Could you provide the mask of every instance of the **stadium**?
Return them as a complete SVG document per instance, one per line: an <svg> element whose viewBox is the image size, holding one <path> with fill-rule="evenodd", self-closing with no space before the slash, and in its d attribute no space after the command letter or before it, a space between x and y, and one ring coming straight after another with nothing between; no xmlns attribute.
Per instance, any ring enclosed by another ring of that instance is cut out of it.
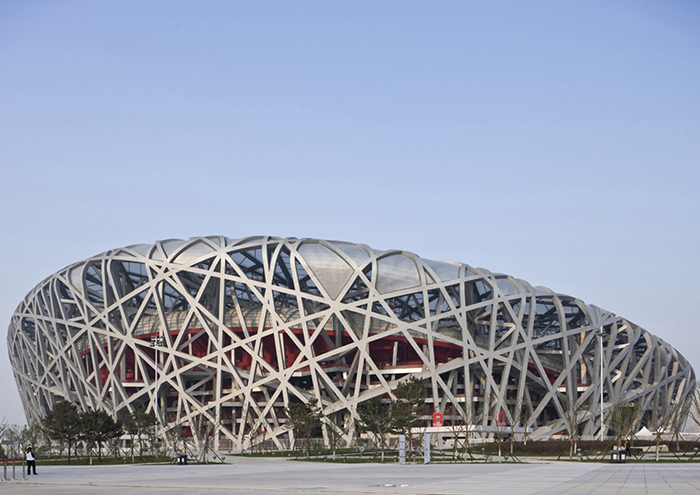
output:
<svg viewBox="0 0 700 495"><path fill-rule="evenodd" d="M493 427L498 421L527 430L533 439L551 438L572 428L566 411L575 411L575 429L585 438L609 433L601 418L601 393L604 413L620 401L639 401L646 425L669 422L681 415L695 388L695 372L681 354L668 343L622 317L569 296L508 276L461 263L431 261L401 250L378 251L361 244L310 239L255 237L240 239L212 236L135 245L114 249L66 267L38 284L17 307L8 330L8 351L25 413L30 422L43 418L57 401L70 400L83 410L104 409L114 415L144 406L159 418L161 440L171 446L177 428L199 449L208 441L219 451L240 451L264 444L280 449L289 448L294 434L285 427L285 406L317 399L325 417L321 433L327 445L333 437L348 445L358 437L354 422L359 404L374 398L389 399L397 385L412 376L424 381L426 389L426 427L434 410L443 413L446 424Z"/></svg>

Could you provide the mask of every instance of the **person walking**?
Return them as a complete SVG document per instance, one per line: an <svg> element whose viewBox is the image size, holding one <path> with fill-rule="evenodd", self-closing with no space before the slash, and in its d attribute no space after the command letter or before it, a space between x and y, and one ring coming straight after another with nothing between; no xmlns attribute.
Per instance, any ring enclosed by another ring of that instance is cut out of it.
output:
<svg viewBox="0 0 700 495"><path fill-rule="evenodd" d="M36 470L36 459L34 455L33 451L31 447L29 447L26 453L27 471L27 475L31 475L33 470L33 475L37 475Z"/></svg>

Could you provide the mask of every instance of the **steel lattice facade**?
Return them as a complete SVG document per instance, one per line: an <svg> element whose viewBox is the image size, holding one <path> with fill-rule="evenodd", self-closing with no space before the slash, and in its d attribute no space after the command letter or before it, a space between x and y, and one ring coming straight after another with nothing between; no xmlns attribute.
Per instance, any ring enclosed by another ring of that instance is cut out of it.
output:
<svg viewBox="0 0 700 495"><path fill-rule="evenodd" d="M375 397L389 398L397 384L412 375L426 380L428 408L444 412L446 422L491 426L499 413L533 432L532 437L547 437L567 429L565 408L575 403L581 435L598 435L601 386L606 410L619 400L640 400L647 423L678 414L696 387L694 372L683 356L666 342L616 314L514 278L459 263L430 261L404 251L376 251L362 244L306 239L204 237L117 248L70 266L47 278L29 293L13 315L8 334L10 359L28 420L41 419L57 400L71 400L84 409L102 408L114 414L143 406L159 414L164 441L172 442L174 428L186 429L195 445L202 441L203 424L215 425L215 445L222 450L241 450L266 440L283 449L292 434L284 428L284 407L316 397L327 419L322 429L326 442L331 435L349 443L356 437L353 419L359 404ZM602 328L603 342L604 375L601 381L596 331ZM157 361L151 337L163 338ZM524 409L525 414L514 418L511 411Z"/></svg>

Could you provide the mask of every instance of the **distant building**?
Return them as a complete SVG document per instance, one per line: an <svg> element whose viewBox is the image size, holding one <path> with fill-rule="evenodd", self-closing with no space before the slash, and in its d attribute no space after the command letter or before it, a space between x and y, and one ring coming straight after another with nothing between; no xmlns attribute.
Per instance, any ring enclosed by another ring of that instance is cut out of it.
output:
<svg viewBox="0 0 700 495"><path fill-rule="evenodd" d="M547 438L567 430L567 404L574 404L581 434L591 436L599 433L600 391L602 386L605 410L620 400L641 400L646 423L679 408L695 389L695 373L684 357L668 343L618 315L512 277L458 263L429 261L404 251L376 251L363 244L309 239L197 237L114 249L69 266L44 280L25 297L12 317L8 333L8 350L27 418L31 421L43 417L57 401L70 400L84 410L102 408L114 414L144 406L158 415L164 442L171 442L176 427L199 446L212 431L215 450L240 450L265 442L281 449L289 445L290 433L284 427L284 407L317 398L326 417L322 437L348 443L355 439L354 420L358 406L372 398L388 399L399 382L413 376L426 381L426 426L433 411L443 412L445 426L465 424L487 427L505 423L528 428L533 438ZM599 328L603 342L604 381L600 376Z"/></svg>

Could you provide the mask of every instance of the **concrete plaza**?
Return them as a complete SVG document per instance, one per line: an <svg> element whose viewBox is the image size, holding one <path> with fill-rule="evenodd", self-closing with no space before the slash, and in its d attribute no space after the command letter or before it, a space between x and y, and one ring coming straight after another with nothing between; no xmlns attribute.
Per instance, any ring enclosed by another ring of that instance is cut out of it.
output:
<svg viewBox="0 0 700 495"><path fill-rule="evenodd" d="M567 494L691 494L700 493L700 464L604 464L559 462L528 464L407 465L309 463L274 459L229 458L233 463L221 465L137 465L76 467L68 466L38 466L39 476L31 476L25 481L0 481L0 493L65 495L70 494L162 494L183 495L192 493L242 495L259 495L287 493L312 493L337 495L374 494Z"/></svg>

